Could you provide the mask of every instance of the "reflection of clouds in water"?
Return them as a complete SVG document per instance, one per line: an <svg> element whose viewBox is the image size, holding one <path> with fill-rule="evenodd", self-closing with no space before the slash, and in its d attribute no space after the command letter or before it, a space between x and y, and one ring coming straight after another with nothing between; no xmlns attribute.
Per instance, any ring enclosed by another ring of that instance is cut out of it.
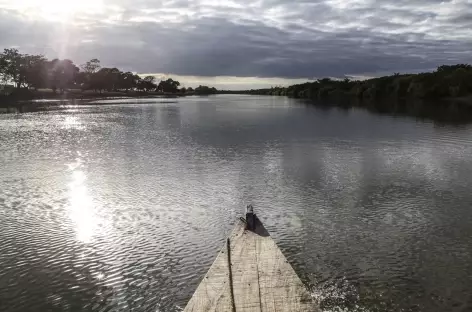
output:
<svg viewBox="0 0 472 312"><path fill-rule="evenodd" d="M263 156L262 155L263 163L265 169L269 174L278 176L282 173L283 167L282 169L283 163L283 155L281 151L275 148L271 148L269 147L265 152Z"/></svg>
<svg viewBox="0 0 472 312"><path fill-rule="evenodd" d="M452 156L445 151L438 150L436 147L422 146L417 144L407 146L399 144L401 145L389 146L377 150L377 155L385 170L391 171L391 168L395 168L398 173L407 172L410 177L411 175L422 178L426 178L428 182L434 183L436 187L442 186L453 178L452 168L447 164Z"/></svg>
<svg viewBox="0 0 472 312"><path fill-rule="evenodd" d="M261 184L258 188L257 193L264 193L270 201L276 200L279 205L291 206L298 205L298 198L294 198L293 193L296 187L292 180L287 174L286 169L286 156L280 147L280 146L268 144L262 157L262 164L264 172L264 184ZM288 225L293 232L296 232L304 228L301 220L302 216L297 213L290 213L288 214L284 215L281 221ZM257 169L254 172L254 180L260 179L257 173ZM274 208L274 204L266 204L267 207ZM260 196L255 195L256 199L259 200ZM255 209L261 209L257 205ZM260 211L261 213L266 214L266 212Z"/></svg>
<svg viewBox="0 0 472 312"><path fill-rule="evenodd" d="M397 228L402 228L405 235L405 229L409 229L412 225L416 228L427 225L428 220L425 215L424 208L433 204L431 199L423 198L416 198L409 200L405 198L396 198L392 196L384 199L376 208L378 211L378 217L382 224L391 226L391 231L396 233L397 238L401 237L401 233L397 233ZM388 234L389 228L383 228L383 233Z"/></svg>
<svg viewBox="0 0 472 312"><path fill-rule="evenodd" d="M363 185L361 179L364 170L363 157L349 146L340 146L336 142L337 146L329 144L321 146L319 155L321 164L320 171L323 188L330 191L337 191L348 192L350 196L342 196L340 199L344 200L346 205L354 204L360 194L360 191Z"/></svg>

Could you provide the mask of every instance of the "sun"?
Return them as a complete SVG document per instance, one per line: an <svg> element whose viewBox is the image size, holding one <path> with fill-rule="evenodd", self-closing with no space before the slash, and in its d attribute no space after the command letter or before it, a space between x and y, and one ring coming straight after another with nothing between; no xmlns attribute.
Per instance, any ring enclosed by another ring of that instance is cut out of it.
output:
<svg viewBox="0 0 472 312"><path fill-rule="evenodd" d="M25 15L32 18L41 18L52 21L66 21L75 17L79 17L83 14L93 14L101 11L103 4L102 0L46 0L18 0L9 2L8 0L10 9L15 9L21 12ZM4 1L0 0L1 5Z"/></svg>

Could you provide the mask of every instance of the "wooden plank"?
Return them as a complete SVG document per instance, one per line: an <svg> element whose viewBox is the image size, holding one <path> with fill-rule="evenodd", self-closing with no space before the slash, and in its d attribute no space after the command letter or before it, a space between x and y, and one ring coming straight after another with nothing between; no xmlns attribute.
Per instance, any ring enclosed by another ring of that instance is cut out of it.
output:
<svg viewBox="0 0 472 312"><path fill-rule="evenodd" d="M226 311L231 312L274 312L285 311L289 312L306 311L315 312L319 310L305 287L282 253L258 219L256 217L256 230L252 231L245 230L245 224L239 220L229 238L231 254L231 267L228 266L227 245L222 248L215 261L205 276L184 310L186 312ZM234 292L234 303L231 294L231 284ZM231 269L232 282L229 273Z"/></svg>
<svg viewBox="0 0 472 312"><path fill-rule="evenodd" d="M317 311L314 307L311 296L297 275L273 240L269 237L265 237L257 240L257 249L259 280L261 292L261 299L262 311Z"/></svg>
<svg viewBox="0 0 472 312"><path fill-rule="evenodd" d="M235 304L235 310L237 311L260 312L259 286L257 273L256 249L255 240L245 230L242 234L231 240L232 277L233 275L232 285L234 290ZM244 223L240 222L239 226L244 230Z"/></svg>
<svg viewBox="0 0 472 312"><path fill-rule="evenodd" d="M229 285L229 272L228 261L226 253L226 244L219 253L217 257L184 310L188 312L212 311L233 311L233 307ZM243 235L244 229L239 223L239 221L229 238L231 242L232 254L239 251L242 246L235 243L235 239Z"/></svg>

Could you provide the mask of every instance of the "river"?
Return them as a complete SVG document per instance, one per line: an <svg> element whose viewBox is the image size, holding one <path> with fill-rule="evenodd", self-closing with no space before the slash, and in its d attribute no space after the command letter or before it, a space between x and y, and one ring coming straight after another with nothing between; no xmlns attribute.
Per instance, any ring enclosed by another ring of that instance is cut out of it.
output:
<svg viewBox="0 0 472 312"><path fill-rule="evenodd" d="M61 106L31 113L0 114L0 311L182 311L247 203L252 203L257 213L324 311L472 311L472 125L438 124L413 118L374 114L365 110L321 107L282 97L220 95L172 99L103 100L101 105Z"/></svg>

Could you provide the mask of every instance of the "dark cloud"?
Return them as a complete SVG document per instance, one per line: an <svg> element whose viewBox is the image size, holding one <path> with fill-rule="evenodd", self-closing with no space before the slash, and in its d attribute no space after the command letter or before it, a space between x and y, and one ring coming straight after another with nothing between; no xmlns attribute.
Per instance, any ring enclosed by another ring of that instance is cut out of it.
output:
<svg viewBox="0 0 472 312"><path fill-rule="evenodd" d="M141 72L154 72L204 76L243 76L305 78L369 74L373 75L391 72L414 72L430 70L439 65L461 62L471 62L472 48L472 6L466 1L407 0L296 1L281 0L249 1L187 1L183 0L154 2L150 0L118 0L104 3L113 7L98 14L82 14L67 23L59 23L38 17L21 15L18 10L0 10L0 47L17 46L30 52L46 53L52 57L66 55L80 63L94 57L100 58L105 65Z"/></svg>

